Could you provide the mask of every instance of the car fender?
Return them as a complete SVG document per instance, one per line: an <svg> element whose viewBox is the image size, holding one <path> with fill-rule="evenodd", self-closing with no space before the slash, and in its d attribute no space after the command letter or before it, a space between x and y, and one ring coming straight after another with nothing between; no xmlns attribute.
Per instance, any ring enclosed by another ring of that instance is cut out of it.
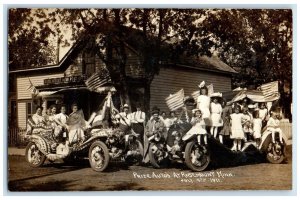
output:
<svg viewBox="0 0 300 200"><path fill-rule="evenodd" d="M265 130L265 131L262 135L261 142L259 148L260 150L265 151L268 147L269 143L273 140L272 139L271 131ZM285 133L283 131L282 134L283 140L285 143L289 140L288 139Z"/></svg>

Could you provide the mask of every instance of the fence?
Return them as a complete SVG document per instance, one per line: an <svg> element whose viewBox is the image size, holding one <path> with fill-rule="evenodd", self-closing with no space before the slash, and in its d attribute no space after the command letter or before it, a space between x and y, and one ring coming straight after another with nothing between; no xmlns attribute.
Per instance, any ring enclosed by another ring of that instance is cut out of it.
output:
<svg viewBox="0 0 300 200"><path fill-rule="evenodd" d="M282 131L287 137L288 139L292 139L292 123L290 123L288 119L282 119L280 122L280 127Z"/></svg>
<svg viewBox="0 0 300 200"><path fill-rule="evenodd" d="M25 138L24 138L26 131L26 129L22 128L9 128L8 135L8 146L22 146L26 145L25 142Z"/></svg>

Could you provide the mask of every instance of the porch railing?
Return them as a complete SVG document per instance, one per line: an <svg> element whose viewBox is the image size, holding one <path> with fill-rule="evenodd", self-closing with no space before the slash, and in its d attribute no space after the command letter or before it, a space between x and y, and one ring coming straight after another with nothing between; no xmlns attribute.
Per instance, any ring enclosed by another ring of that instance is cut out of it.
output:
<svg viewBox="0 0 300 200"><path fill-rule="evenodd" d="M25 139L24 135L25 137L26 129L24 128L9 128L8 133L8 146L25 146L26 144Z"/></svg>

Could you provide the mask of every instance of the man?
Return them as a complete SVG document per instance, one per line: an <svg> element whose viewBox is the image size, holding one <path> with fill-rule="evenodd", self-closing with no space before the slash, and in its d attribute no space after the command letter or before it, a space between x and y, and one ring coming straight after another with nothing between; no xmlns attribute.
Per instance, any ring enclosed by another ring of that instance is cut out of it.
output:
<svg viewBox="0 0 300 200"><path fill-rule="evenodd" d="M145 122L145 117L146 119L145 113L141 110L141 106L142 105L138 104L136 106L136 112L132 112L130 120L132 125L133 130L137 133L141 135L140 136L141 141L143 141L144 128Z"/></svg>
<svg viewBox="0 0 300 200"><path fill-rule="evenodd" d="M66 114L66 106L64 105L62 105L60 110L61 112L59 114L55 115L55 120L57 124L63 127L66 125L68 117Z"/></svg>
<svg viewBox="0 0 300 200"><path fill-rule="evenodd" d="M123 108L123 112L119 113L117 116L117 117L119 121L119 127L124 133L128 131L131 124L130 120L131 116L129 112L129 108L128 104L124 104Z"/></svg>
<svg viewBox="0 0 300 200"><path fill-rule="evenodd" d="M59 125L55 128L55 135L58 136L62 131L63 133L63 138L66 138L67 137L66 132L67 123L68 117L66 114L66 106L64 105L62 105L60 111L61 111L60 113L55 115L54 120L55 118L55 122Z"/></svg>
<svg viewBox="0 0 300 200"><path fill-rule="evenodd" d="M147 124L145 128L144 145L144 161L146 164L149 160L148 152L149 146L149 139L153 137L160 137L165 140L167 136L167 132L166 127L164 123L161 119L159 115L159 108L155 107L153 107L152 111L152 115L151 119L147 122Z"/></svg>

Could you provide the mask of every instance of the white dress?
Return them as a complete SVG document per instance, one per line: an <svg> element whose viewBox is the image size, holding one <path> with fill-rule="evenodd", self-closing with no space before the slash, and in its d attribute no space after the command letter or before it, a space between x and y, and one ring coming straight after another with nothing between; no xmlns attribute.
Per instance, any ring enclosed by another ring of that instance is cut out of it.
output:
<svg viewBox="0 0 300 200"><path fill-rule="evenodd" d="M210 118L210 109L209 111L210 103L210 97L205 95L200 95L197 99L197 104L198 110L199 108L202 113L202 118L205 119Z"/></svg>
<svg viewBox="0 0 300 200"><path fill-rule="evenodd" d="M230 115L231 117L231 123L232 123L231 127L231 131L232 133L230 137L233 139L244 139L245 137L242 125L242 118L243 114L241 113L235 114L237 113L234 113Z"/></svg>
<svg viewBox="0 0 300 200"><path fill-rule="evenodd" d="M265 108L266 109L259 109L259 118L263 120L265 120L267 116L268 112L269 111Z"/></svg>
<svg viewBox="0 0 300 200"><path fill-rule="evenodd" d="M222 106L218 103L216 103L212 102L211 105L211 125L215 127L221 127L223 124L223 122L221 118L222 108Z"/></svg>
<svg viewBox="0 0 300 200"><path fill-rule="evenodd" d="M200 118L200 121L196 122L193 126L187 133L188 134L207 134L207 132L205 128L205 123L202 118L201 120ZM191 121L191 123L194 123L196 119L196 118L193 117Z"/></svg>
<svg viewBox="0 0 300 200"><path fill-rule="evenodd" d="M44 122L44 117L40 115L36 114L35 113L32 117L32 119L35 123L37 126L39 124L43 124Z"/></svg>
<svg viewBox="0 0 300 200"><path fill-rule="evenodd" d="M261 138L262 121L262 119L258 118L254 118L253 121L253 135L255 139L260 138Z"/></svg>

